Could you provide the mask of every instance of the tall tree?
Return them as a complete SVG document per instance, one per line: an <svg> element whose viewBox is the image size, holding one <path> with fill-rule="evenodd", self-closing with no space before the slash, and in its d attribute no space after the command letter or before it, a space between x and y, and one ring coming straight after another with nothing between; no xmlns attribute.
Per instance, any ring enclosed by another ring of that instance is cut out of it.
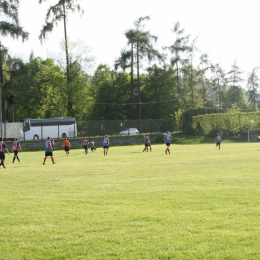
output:
<svg viewBox="0 0 260 260"><path fill-rule="evenodd" d="M157 37L156 36L151 34L150 31L145 31L143 30L144 26L143 22L150 19L149 15L144 17L141 17L134 22L135 28L128 31L125 34L128 40L128 45L131 45L131 47L134 53L133 54L133 58L134 56L136 61L137 77L137 89L138 93L139 111L139 117L140 121L142 119L141 106L141 90L140 73L141 61L147 59L148 63L149 62L156 58L160 61L164 59L163 55L157 50L153 47L153 43L151 42L155 42L157 41ZM142 132L142 128L140 125L140 129Z"/></svg>
<svg viewBox="0 0 260 260"><path fill-rule="evenodd" d="M29 33L25 31L24 30L19 24L19 0L1 0L0 3L0 12L1 16L6 18L6 21L1 20L0 23L0 36L9 36L16 39L21 38L23 42L24 40L28 39ZM0 121L1 123L0 130L2 134L2 120L6 121L5 114L6 116L5 109L5 103L3 99L2 98L2 90L4 82L3 70L4 54L7 50L7 48L2 45L2 42L0 38L0 110L1 108L0 115Z"/></svg>
<svg viewBox="0 0 260 260"><path fill-rule="evenodd" d="M191 46L189 51L190 51L189 55L190 61L190 65L191 71L190 75L190 79L191 95L192 103L191 105L193 109L194 106L194 79L193 75L194 77L193 68L193 64L195 53L198 50L195 44L197 40L197 36L192 42Z"/></svg>
<svg viewBox="0 0 260 260"><path fill-rule="evenodd" d="M241 69L238 66L236 61L232 64L231 69L228 73L227 71L227 75L229 75L228 80L229 85L229 89L227 91L226 101L229 108L230 108L232 104L236 103L238 107L243 108L245 108L245 105L244 94L240 83L244 81L242 77L241 77L243 73Z"/></svg>
<svg viewBox="0 0 260 260"><path fill-rule="evenodd" d="M7 19L7 21L0 21L0 35L3 36L10 36L17 39L20 38L24 41L24 40L28 39L29 33L23 30L23 29L24 28L19 25L19 11L18 13L19 7L19 0L1 0L0 3L0 10L1 16L5 16Z"/></svg>
<svg viewBox="0 0 260 260"><path fill-rule="evenodd" d="M213 74L212 83L213 87L213 91L216 91L217 95L216 101L217 103L217 107L218 109L222 109L223 105L223 89L224 91L228 83L228 81L226 73L220 66L221 65L217 64L215 65L211 65L211 71Z"/></svg>
<svg viewBox="0 0 260 260"><path fill-rule="evenodd" d="M184 36L183 37L184 29L180 29L180 23L176 22L173 27L172 32L173 32L175 36L175 40L173 44L171 46L165 47L163 48L169 50L173 56L170 60L172 67L176 67L176 73L177 85L178 93L181 94L180 77L179 77L181 65L182 66L188 63L188 59L186 54L189 53L189 52L191 48L188 44L190 35ZM181 55L184 54L184 56Z"/></svg>
<svg viewBox="0 0 260 260"><path fill-rule="evenodd" d="M260 94L259 96L258 90L260 86L258 74L258 67L255 67L250 74L247 81L247 95L249 99L249 101L255 110L256 109L257 109L259 104L259 100Z"/></svg>
<svg viewBox="0 0 260 260"><path fill-rule="evenodd" d="M208 100L207 93L207 85L208 87L207 81L205 77L207 70L211 69L211 66L209 62L208 55L204 53L204 54L201 55L199 59L200 60L198 68L199 68L200 78L201 89L201 93L203 101L203 107L206 107L208 105L207 100Z"/></svg>
<svg viewBox="0 0 260 260"><path fill-rule="evenodd" d="M54 25L61 21L63 22L64 30L64 41L65 45L66 63L66 68L67 86L68 90L71 86L70 85L71 81L70 74L70 63L69 56L68 43L67 28L66 24L67 24L68 11L74 12L77 11L82 14L84 13L79 4L76 4L77 0L59 0L58 3L50 7L47 12L45 20L46 23L41 30L39 38L41 42L46 38L46 34L53 31ZM73 113L73 104L71 96L67 96L67 104L68 116L74 116ZM48 1L46 0L39 0L40 5L43 1Z"/></svg>
<svg viewBox="0 0 260 260"><path fill-rule="evenodd" d="M69 59L70 87L64 89L64 93L65 93L67 97L70 97L72 103L71 112L74 117L78 120L83 116L87 117L87 110L90 105L92 98L89 93L90 89L90 85L88 81L90 81L90 75L92 72L94 59L91 55L91 48L85 44L83 40L78 40L74 42L68 40L68 51ZM62 52L56 53L51 53L54 60L64 72L66 75L66 69L67 67L66 60L63 54L64 54L65 47L64 42L61 42L60 45ZM79 104L85 104L80 111L79 109Z"/></svg>

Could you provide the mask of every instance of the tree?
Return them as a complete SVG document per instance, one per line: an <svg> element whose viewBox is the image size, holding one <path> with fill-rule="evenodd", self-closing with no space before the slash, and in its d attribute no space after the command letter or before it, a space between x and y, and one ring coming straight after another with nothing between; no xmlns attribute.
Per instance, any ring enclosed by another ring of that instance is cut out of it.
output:
<svg viewBox="0 0 260 260"><path fill-rule="evenodd" d="M77 40L76 42L68 41L68 46L67 44L69 50L68 54L69 58L69 69L70 87L64 89L64 92L68 98L69 96L72 103L71 111L71 115L78 120L83 117L86 118L88 113L87 114L87 110L90 105L92 101L92 97L90 97L90 83L89 85L90 78L90 74L92 71L94 59L90 54L92 49L81 40ZM66 75L66 67L67 69L66 61L64 58L63 51L65 50L65 46L64 42L60 42L62 53L52 53L53 58L58 65L64 72ZM79 104L84 104L80 110Z"/></svg>
<svg viewBox="0 0 260 260"><path fill-rule="evenodd" d="M201 89L200 91L202 96L203 102L203 107L206 107L208 104L208 98L207 94L208 86L209 86L208 82L205 77L205 72L206 74L207 70L211 69L211 67L208 59L208 55L206 54L202 54L199 59L200 61L198 68L199 68L200 80L199 80L201 85Z"/></svg>
<svg viewBox="0 0 260 260"><path fill-rule="evenodd" d="M130 115L129 109L130 97L129 93L130 89L129 87L130 81L129 75L124 72L119 72L116 77L112 77L110 68L106 65L101 64L96 70L92 80L91 88L94 90L93 95L93 106L91 110L92 112L90 118L96 120L102 117L113 120L118 119L125 119Z"/></svg>
<svg viewBox="0 0 260 260"><path fill-rule="evenodd" d="M3 89L4 91L3 100L7 100L7 102L5 112L5 117L6 121L11 121L11 117L13 122L15 118L15 106L17 106L17 100L19 99L19 95L21 91L20 86L21 83L23 78L27 75L27 71L26 64L20 59L10 57L12 56L6 55L3 68L5 79L4 78L5 84Z"/></svg>
<svg viewBox="0 0 260 260"><path fill-rule="evenodd" d="M120 66L125 73L126 68L132 67L131 61L130 63L129 60L131 60L132 56L133 56L131 51L124 49L122 50L121 51L120 57L115 60L114 64L115 74L117 74L118 69Z"/></svg>
<svg viewBox="0 0 260 260"><path fill-rule="evenodd" d="M29 62L19 68L19 79L14 73L10 80L10 86L16 96L16 115L17 119L32 118L38 118L51 117L66 116L66 103L63 102L66 98L64 91L64 88L66 80L65 76L62 70L56 65L52 59L48 59L44 60L40 58L35 58L31 55Z"/></svg>
<svg viewBox="0 0 260 260"><path fill-rule="evenodd" d="M188 61L188 57L182 57L181 54L184 53L184 55L189 52L191 47L188 45L189 39L190 36L182 36L183 32L184 34L184 29L180 29L180 23L178 22L174 24L172 31L175 35L176 38L174 44L168 47L164 47L164 49L168 49L173 55L173 56L170 60L172 67L176 67L176 74L177 84L178 94L181 94L180 78L179 76L180 70L180 66L186 65Z"/></svg>
<svg viewBox="0 0 260 260"><path fill-rule="evenodd" d="M191 70L190 75L190 81L191 93L191 97L192 101L191 106L193 109L194 105L194 80L193 63L194 55L195 51L199 50L196 48L195 44L197 40L197 36L192 42L191 46L189 50L190 66Z"/></svg>
<svg viewBox="0 0 260 260"><path fill-rule="evenodd" d="M236 61L235 61L232 66L231 70L226 74L229 75L228 79L229 87L226 93L226 98L227 106L230 107L231 107L232 104L236 103L238 107L243 108L247 107L246 106L245 102L244 93L240 84L243 80L241 77L242 73L243 73L238 66Z"/></svg>
<svg viewBox="0 0 260 260"><path fill-rule="evenodd" d="M23 29L24 28L19 25L19 15L18 11L19 7L19 0L13 0L5 1L7 0L4 0L0 1L0 11L1 15L3 15L9 20L7 21L0 21L0 35L5 36L10 36L17 39L21 38L23 42L24 40L28 39L29 33L23 30Z"/></svg>
<svg viewBox="0 0 260 260"><path fill-rule="evenodd" d="M212 83L213 87L213 91L216 91L217 95L216 102L217 100L217 105L216 105L218 109L222 109L223 105L223 91L226 88L228 81L225 71L221 68L219 64L215 64L217 65L211 65L211 71L213 74Z"/></svg>
<svg viewBox="0 0 260 260"><path fill-rule="evenodd" d="M258 68L259 67L254 67L250 75L248 76L247 85L247 90L248 88L247 94L249 98L249 102L250 102L254 109L257 109L259 105L259 96L258 91L260 84L259 86Z"/></svg>
<svg viewBox="0 0 260 260"><path fill-rule="evenodd" d="M66 25L67 21L68 11L69 10L73 12L78 11L78 12L83 14L85 12L81 9L80 5L75 3L78 0L59 0L58 3L50 7L47 12L45 20L46 23L41 30L39 38L41 42L46 38L46 34L50 32L52 32L54 25L58 23L59 21L63 21L64 29L65 55L66 53L66 68L67 86L68 90L71 86L70 85L71 81L70 76L70 64L69 55L68 44L67 29ZM71 96L67 96L67 110L68 116L73 116L73 105ZM43 1L48 1L46 0L39 0L40 5Z"/></svg>
<svg viewBox="0 0 260 260"><path fill-rule="evenodd" d="M171 67L165 65L162 69L154 64L153 66L147 69L148 74L145 78L144 82L144 86L142 90L142 99L144 103L143 116L144 118L149 119L174 118L174 113L178 108L178 95L177 91L176 84L173 78L174 77L173 70Z"/></svg>
<svg viewBox="0 0 260 260"><path fill-rule="evenodd" d="M0 12L2 16L3 16L8 20L4 21L0 21L0 35L3 36L10 36L17 39L21 38L23 42L24 40L28 39L29 33L23 30L23 29L19 24L19 15L18 11L19 7L19 0L4 0L0 1ZM1 108L0 115L0 120L1 124L0 128L1 134L2 132L2 118L5 122L6 121L6 117L5 104L4 100L2 98L2 89L4 82L3 67L4 59L3 61L4 55L4 53L8 50L2 44L1 40L0 42L0 110Z"/></svg>
<svg viewBox="0 0 260 260"><path fill-rule="evenodd" d="M143 119L142 118L141 107L141 94L140 73L141 61L147 58L148 63L149 62L156 58L160 61L164 59L163 55L157 50L153 48L152 41L156 42L158 38L154 35L152 35L149 31L145 31L143 30L144 24L143 26L143 21L148 20L151 18L148 16L144 16L146 17L141 17L134 22L135 28L128 31L125 34L128 40L128 45L130 45L132 50L133 50L133 58L135 57L136 61L137 77L137 89L138 93L139 111L139 120ZM140 129L142 132L142 128L140 125Z"/></svg>

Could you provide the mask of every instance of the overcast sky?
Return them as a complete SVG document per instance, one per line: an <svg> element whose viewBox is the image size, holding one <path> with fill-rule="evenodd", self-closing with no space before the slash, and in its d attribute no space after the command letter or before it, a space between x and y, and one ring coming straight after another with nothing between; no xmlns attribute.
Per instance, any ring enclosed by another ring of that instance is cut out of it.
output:
<svg viewBox="0 0 260 260"><path fill-rule="evenodd" d="M142 16L151 16L145 28L158 37L157 47L160 51L162 46L171 46L174 41L174 36L171 30L176 22L180 22L180 27L185 30L184 35L190 35L191 40L198 36L196 47L203 53L207 53L214 64L219 63L225 71L229 71L235 60L244 73L245 78L254 67L260 66L260 0L220 0L216 1L210 0L163 0L159 1L151 0L133 0L129 1L119 0L96 0L92 1L84 0L78 2L84 10L84 15L80 18L78 14L69 13L68 24L68 35L71 41L82 40L93 49L92 54L95 58L96 64L105 63L112 67L115 59L120 55L120 50L126 46L126 39L124 35L126 30L132 28L135 20ZM59 0L50 0L40 6L37 0L20 0L20 22L24 29L30 33L29 41L24 42L2 38L2 44L9 47L9 50L13 56L17 56L26 61L33 50L35 56L47 57L47 50L54 52L60 52L59 44L63 39L63 25L61 21L48 36L45 42L41 46L38 36L43 25L47 7L57 3Z"/></svg>

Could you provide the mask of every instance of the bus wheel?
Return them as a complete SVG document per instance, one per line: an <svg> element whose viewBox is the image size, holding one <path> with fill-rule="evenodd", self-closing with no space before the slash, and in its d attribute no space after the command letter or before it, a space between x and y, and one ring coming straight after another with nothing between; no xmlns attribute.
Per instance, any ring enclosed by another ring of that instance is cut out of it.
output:
<svg viewBox="0 0 260 260"><path fill-rule="evenodd" d="M35 140L39 140L39 136L38 135L34 135L33 139Z"/></svg>
<svg viewBox="0 0 260 260"><path fill-rule="evenodd" d="M66 133L63 133L62 136L62 138L66 138L67 137Z"/></svg>

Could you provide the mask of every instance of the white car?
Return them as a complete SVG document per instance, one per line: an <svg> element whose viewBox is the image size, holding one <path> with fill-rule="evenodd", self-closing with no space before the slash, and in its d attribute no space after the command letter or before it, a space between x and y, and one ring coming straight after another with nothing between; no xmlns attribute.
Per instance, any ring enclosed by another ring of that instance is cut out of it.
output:
<svg viewBox="0 0 260 260"><path fill-rule="evenodd" d="M139 134L139 132L137 128L129 128L125 129L118 134L122 135L134 135Z"/></svg>

